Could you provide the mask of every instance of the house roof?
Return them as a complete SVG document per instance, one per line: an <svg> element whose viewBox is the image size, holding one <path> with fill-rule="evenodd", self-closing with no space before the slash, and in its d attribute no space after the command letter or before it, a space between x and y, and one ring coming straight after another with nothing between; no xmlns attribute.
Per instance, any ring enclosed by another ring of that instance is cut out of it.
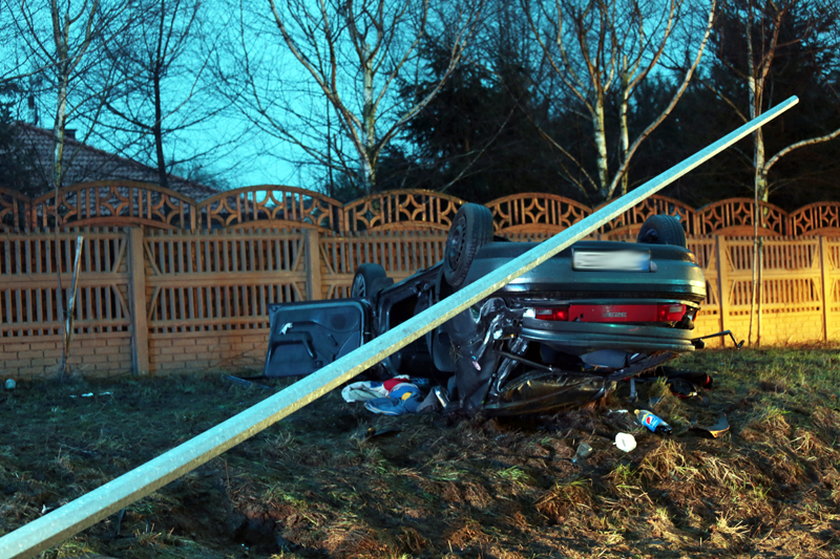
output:
<svg viewBox="0 0 840 559"><path fill-rule="evenodd" d="M91 146L75 139L71 133L66 136L64 152L64 186L85 182L109 180L129 180L154 183L159 183L156 169L133 160ZM29 147L36 172L45 185L45 191L50 183L54 146L53 131L41 128L25 122L17 122L18 138ZM199 201L218 193L218 189L170 174L168 188L193 199Z"/></svg>

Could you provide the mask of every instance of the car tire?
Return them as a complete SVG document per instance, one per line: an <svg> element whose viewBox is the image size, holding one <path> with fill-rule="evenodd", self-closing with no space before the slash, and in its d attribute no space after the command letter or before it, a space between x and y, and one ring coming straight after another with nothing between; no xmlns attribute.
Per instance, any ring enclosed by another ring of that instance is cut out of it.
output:
<svg viewBox="0 0 840 559"><path fill-rule="evenodd" d="M360 265L357 269L352 282L350 294L351 298L361 299L371 301L387 286L393 282L387 276L384 268L380 264L365 263Z"/></svg>
<svg viewBox="0 0 840 559"><path fill-rule="evenodd" d="M480 248L492 240L493 236L493 219L492 214L488 208L479 204L465 203L459 209L453 221L446 239L443 262L443 272L445 280L451 287L458 289L463 286L471 265L476 254Z"/></svg>
<svg viewBox="0 0 840 559"><path fill-rule="evenodd" d="M637 237L637 242L643 243L675 245L685 248L687 247L686 236L678 217L669 215L657 214L649 217L642 226Z"/></svg>

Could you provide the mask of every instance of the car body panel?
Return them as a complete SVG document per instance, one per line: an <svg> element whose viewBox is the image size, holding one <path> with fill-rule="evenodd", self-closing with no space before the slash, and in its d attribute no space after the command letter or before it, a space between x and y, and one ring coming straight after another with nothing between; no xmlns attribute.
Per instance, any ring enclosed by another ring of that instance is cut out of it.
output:
<svg viewBox="0 0 840 559"><path fill-rule="evenodd" d="M263 374L269 377L306 375L343 356L362 345L369 334L367 326L371 310L366 302L350 299L277 304L269 305L269 339Z"/></svg>

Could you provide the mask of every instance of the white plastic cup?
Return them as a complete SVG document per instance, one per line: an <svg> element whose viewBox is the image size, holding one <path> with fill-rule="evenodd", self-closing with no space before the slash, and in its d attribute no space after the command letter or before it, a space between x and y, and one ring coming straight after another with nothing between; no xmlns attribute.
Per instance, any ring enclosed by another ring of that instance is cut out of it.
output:
<svg viewBox="0 0 840 559"><path fill-rule="evenodd" d="M628 433L618 432L615 437L615 446L620 450L624 452L630 452L636 448L637 444L635 438L632 434Z"/></svg>

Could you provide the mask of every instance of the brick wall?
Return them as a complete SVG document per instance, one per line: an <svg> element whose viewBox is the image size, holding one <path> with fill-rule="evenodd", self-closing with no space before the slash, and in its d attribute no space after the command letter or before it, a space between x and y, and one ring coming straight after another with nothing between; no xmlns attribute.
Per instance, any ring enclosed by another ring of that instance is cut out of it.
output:
<svg viewBox="0 0 840 559"><path fill-rule="evenodd" d="M82 334L73 337L70 346L68 363L70 373L82 375L89 378L131 373L131 338L126 332L116 333ZM47 377L56 373L62 352L62 338L56 335L33 335L19 338L10 343L0 343L3 357L0 366L0 374L6 377L25 378Z"/></svg>
<svg viewBox="0 0 840 559"><path fill-rule="evenodd" d="M261 370L265 356L268 338L268 328L249 331L225 331L155 335L150 336L150 358L151 370L158 374L213 371L224 371L233 372Z"/></svg>

